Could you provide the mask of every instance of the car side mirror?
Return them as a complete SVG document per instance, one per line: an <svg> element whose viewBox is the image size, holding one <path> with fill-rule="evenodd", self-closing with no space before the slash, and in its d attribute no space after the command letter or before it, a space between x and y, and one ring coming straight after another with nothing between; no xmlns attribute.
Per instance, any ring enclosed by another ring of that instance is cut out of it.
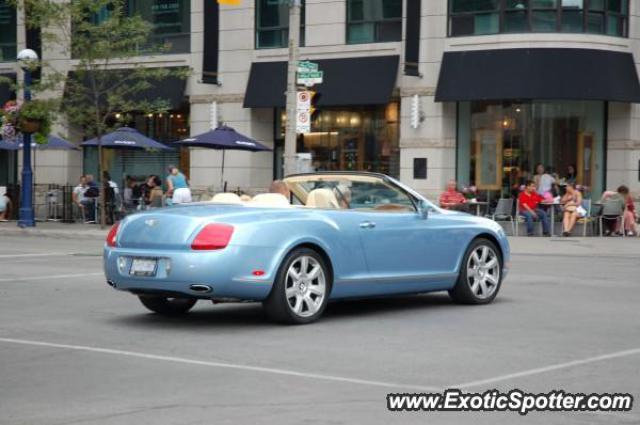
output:
<svg viewBox="0 0 640 425"><path fill-rule="evenodd" d="M429 206L425 201L421 200L418 205L418 213L420 217L420 218L425 220L428 218L429 212Z"/></svg>

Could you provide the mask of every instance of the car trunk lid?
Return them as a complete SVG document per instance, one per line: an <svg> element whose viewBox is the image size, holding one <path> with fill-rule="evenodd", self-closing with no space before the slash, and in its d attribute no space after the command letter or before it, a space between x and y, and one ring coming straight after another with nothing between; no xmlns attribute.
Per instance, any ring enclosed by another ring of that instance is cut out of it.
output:
<svg viewBox="0 0 640 425"><path fill-rule="evenodd" d="M189 249L191 240L197 231L207 223L218 222L224 223L225 218L230 218L247 210L241 206L219 205L196 205L194 206L169 208L130 216L124 221L118 237L118 246L125 248L175 249Z"/></svg>

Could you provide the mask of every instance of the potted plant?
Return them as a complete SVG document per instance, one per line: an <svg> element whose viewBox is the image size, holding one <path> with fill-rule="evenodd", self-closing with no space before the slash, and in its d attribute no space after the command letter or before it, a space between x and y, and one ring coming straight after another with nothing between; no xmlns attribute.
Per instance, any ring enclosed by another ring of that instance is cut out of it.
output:
<svg viewBox="0 0 640 425"><path fill-rule="evenodd" d="M50 101L40 100L31 100L31 101L23 103L19 110L18 117L18 130L25 134L35 134L35 141L38 143L46 143L48 134L50 133L52 117L53 106Z"/></svg>

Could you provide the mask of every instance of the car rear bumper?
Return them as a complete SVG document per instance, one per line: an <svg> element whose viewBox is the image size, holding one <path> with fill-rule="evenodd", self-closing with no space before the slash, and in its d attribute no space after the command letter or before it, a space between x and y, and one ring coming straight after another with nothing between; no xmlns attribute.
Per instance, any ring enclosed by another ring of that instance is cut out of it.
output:
<svg viewBox="0 0 640 425"><path fill-rule="evenodd" d="M176 296L181 295L200 298L229 298L245 300L264 300L270 292L277 266L274 262L274 249L262 247L229 247L219 251L157 250L104 247L104 268L107 282L116 289L139 294L163 294ZM132 258L150 258L157 259L157 268L154 276L135 276L130 274ZM255 276L253 272L263 272L263 276Z"/></svg>

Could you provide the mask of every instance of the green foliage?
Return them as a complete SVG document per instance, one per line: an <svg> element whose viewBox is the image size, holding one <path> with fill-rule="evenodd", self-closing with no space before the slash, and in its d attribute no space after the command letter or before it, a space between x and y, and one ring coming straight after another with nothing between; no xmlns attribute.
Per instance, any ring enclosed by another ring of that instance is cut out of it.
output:
<svg viewBox="0 0 640 425"><path fill-rule="evenodd" d="M40 122L40 130L34 134L35 141L40 144L47 144L47 136L50 134L53 117L54 112L56 108L56 103L52 100L32 100L21 105L18 117L18 128L20 128L20 124L23 120Z"/></svg>
<svg viewBox="0 0 640 425"><path fill-rule="evenodd" d="M158 113L166 111L168 107L167 100L160 98L154 99L149 94L154 86L162 83L163 79L174 76L186 78L188 73L183 70L144 67L137 59L141 54L151 55L163 52L163 46L154 46L150 43L152 28L151 24L138 15L129 16L126 8L127 0L74 0L70 1L48 0L24 0L23 6L31 18L27 21L30 26L42 28L43 45L48 49L58 50L76 60L72 72L63 74L43 63L43 79L33 91L44 90L51 92L52 87L64 88L64 94L61 100L62 111L69 124L83 130L86 137L100 136L120 125L114 117L116 113L124 114L136 112L145 113Z"/></svg>

